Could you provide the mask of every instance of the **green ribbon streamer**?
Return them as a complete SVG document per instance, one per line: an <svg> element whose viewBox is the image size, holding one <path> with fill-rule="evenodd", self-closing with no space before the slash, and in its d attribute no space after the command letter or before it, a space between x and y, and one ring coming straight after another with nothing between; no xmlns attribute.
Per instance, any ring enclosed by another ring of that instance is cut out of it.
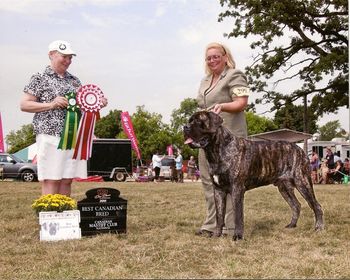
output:
<svg viewBox="0 0 350 280"><path fill-rule="evenodd" d="M80 119L81 115L79 108L79 107L76 102L76 93L74 92L68 92L65 96L68 100L67 112L65 118L64 129L58 147L58 149L66 150L70 149L74 149L76 144L77 132Z"/></svg>

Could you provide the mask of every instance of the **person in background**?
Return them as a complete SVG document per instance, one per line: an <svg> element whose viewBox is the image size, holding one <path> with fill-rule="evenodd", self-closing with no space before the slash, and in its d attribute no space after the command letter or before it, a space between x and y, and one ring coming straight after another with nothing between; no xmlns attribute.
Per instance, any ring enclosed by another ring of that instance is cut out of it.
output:
<svg viewBox="0 0 350 280"><path fill-rule="evenodd" d="M197 97L198 108L205 110L211 110L221 116L224 120L223 125L238 137L247 137L247 125L244 111L248 103L248 97L250 92L245 74L241 71L237 69L232 55L229 49L225 46L219 43L214 42L207 45L204 55L206 76L201 81ZM216 211L214 201L214 187L210 178L208 162L205 156L203 149L199 149L199 166L200 176L202 183L206 202L207 214L204 222L200 228L194 233L197 235L212 236L216 226ZM223 230L223 234L233 235L233 218L232 199L230 195L227 195L225 222L225 227Z"/></svg>
<svg viewBox="0 0 350 280"><path fill-rule="evenodd" d="M177 182L177 178L176 163L174 158L174 161L171 161L170 170L171 174L170 172L170 181L173 183Z"/></svg>
<svg viewBox="0 0 350 280"><path fill-rule="evenodd" d="M196 162L194 158L194 156L190 156L190 158L187 164L187 168L188 178L189 180L190 178L193 183L196 179L195 173L196 169Z"/></svg>
<svg viewBox="0 0 350 280"><path fill-rule="evenodd" d="M164 155L162 156L159 155L159 151L157 150L155 154L152 157L152 167L154 171L155 175L155 176L153 180L155 183L159 182L159 178L161 166L161 162L164 157Z"/></svg>
<svg viewBox="0 0 350 280"><path fill-rule="evenodd" d="M341 160L337 160L336 163L335 168L330 170L329 169L329 174L328 174L332 183L341 183L343 176L344 171L343 164Z"/></svg>
<svg viewBox="0 0 350 280"><path fill-rule="evenodd" d="M183 165L183 158L180 150L177 150L177 154L175 159L176 169L177 177L177 181L178 183L182 183L184 182L183 173L183 169L182 171Z"/></svg>
<svg viewBox="0 0 350 280"><path fill-rule="evenodd" d="M313 184L319 183L318 182L318 170L320 162L319 161L319 157L316 151L312 151L311 160L310 158L311 169L311 173Z"/></svg>
<svg viewBox="0 0 350 280"><path fill-rule="evenodd" d="M319 168L320 172L320 179L318 183L321 184L328 184L328 181L329 177L328 179L329 167L328 169L326 160L322 160L322 163L321 163Z"/></svg>
<svg viewBox="0 0 350 280"><path fill-rule="evenodd" d="M331 147L327 147L326 150L326 163L328 168L330 169L334 169L335 167L334 155L331 149Z"/></svg>
<svg viewBox="0 0 350 280"><path fill-rule="evenodd" d="M80 80L67 71L72 62L73 56L77 55L68 42L60 40L56 40L49 44L48 51L48 55L50 63L42 73L33 74L28 84L24 88L24 93L20 102L20 109L25 112L34 113L33 122L34 133L36 134L36 141L38 149L37 154L38 180L42 182L42 194L60 194L70 196L72 180L76 177L87 178L87 165L85 160L76 160L72 159L74 150L62 150L57 148L63 131L64 124L68 103L65 94L73 91L76 92L81 85ZM103 97L102 102L104 108L107 104L107 99Z"/></svg>
<svg viewBox="0 0 350 280"><path fill-rule="evenodd" d="M344 161L344 165L343 163L344 167L344 172L346 175L350 175L350 162L348 158L345 158Z"/></svg>

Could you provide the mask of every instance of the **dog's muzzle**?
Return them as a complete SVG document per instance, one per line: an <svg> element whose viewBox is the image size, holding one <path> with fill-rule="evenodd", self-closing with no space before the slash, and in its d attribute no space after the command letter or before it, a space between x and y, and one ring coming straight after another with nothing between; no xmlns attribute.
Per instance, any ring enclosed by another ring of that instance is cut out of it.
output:
<svg viewBox="0 0 350 280"><path fill-rule="evenodd" d="M190 125L185 125L183 128L184 136L185 140L184 144L186 144L190 146L192 148L204 148L209 144L209 140L205 137L202 138L196 141L190 136L191 129Z"/></svg>
<svg viewBox="0 0 350 280"><path fill-rule="evenodd" d="M185 134L189 134L190 132L190 126L191 125L188 124L184 125L183 130Z"/></svg>

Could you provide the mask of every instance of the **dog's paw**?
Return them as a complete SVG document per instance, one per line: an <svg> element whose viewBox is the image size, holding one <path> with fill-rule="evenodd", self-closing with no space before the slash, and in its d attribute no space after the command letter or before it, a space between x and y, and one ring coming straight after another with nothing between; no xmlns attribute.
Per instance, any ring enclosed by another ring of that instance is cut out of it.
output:
<svg viewBox="0 0 350 280"><path fill-rule="evenodd" d="M291 223L287 225L286 224L285 228L295 228L296 226L296 224L295 223Z"/></svg>
<svg viewBox="0 0 350 280"><path fill-rule="evenodd" d="M234 234L233 236L233 240L236 241L243 240L243 235L239 234Z"/></svg>
<svg viewBox="0 0 350 280"><path fill-rule="evenodd" d="M324 230L324 228L325 228L323 223L318 223L317 225L316 223L315 230L316 231L318 232Z"/></svg>

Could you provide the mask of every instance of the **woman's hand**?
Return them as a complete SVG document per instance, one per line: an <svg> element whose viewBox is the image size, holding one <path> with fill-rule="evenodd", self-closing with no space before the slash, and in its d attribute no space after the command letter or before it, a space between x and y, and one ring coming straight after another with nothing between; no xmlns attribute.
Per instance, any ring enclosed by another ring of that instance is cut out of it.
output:
<svg viewBox="0 0 350 280"><path fill-rule="evenodd" d="M240 97L235 97L233 101L232 102L222 103L215 104L214 107L210 110L213 111L215 113L219 114L222 112L234 113L244 111L248 103L248 97L246 96L242 96Z"/></svg>
<svg viewBox="0 0 350 280"><path fill-rule="evenodd" d="M64 108L66 108L68 105L68 101L66 97L61 96L57 96L51 103L51 109Z"/></svg>
<svg viewBox="0 0 350 280"><path fill-rule="evenodd" d="M222 103L220 104L215 104L215 105L212 110L212 112L217 113L215 114L220 114L223 110L223 105Z"/></svg>

